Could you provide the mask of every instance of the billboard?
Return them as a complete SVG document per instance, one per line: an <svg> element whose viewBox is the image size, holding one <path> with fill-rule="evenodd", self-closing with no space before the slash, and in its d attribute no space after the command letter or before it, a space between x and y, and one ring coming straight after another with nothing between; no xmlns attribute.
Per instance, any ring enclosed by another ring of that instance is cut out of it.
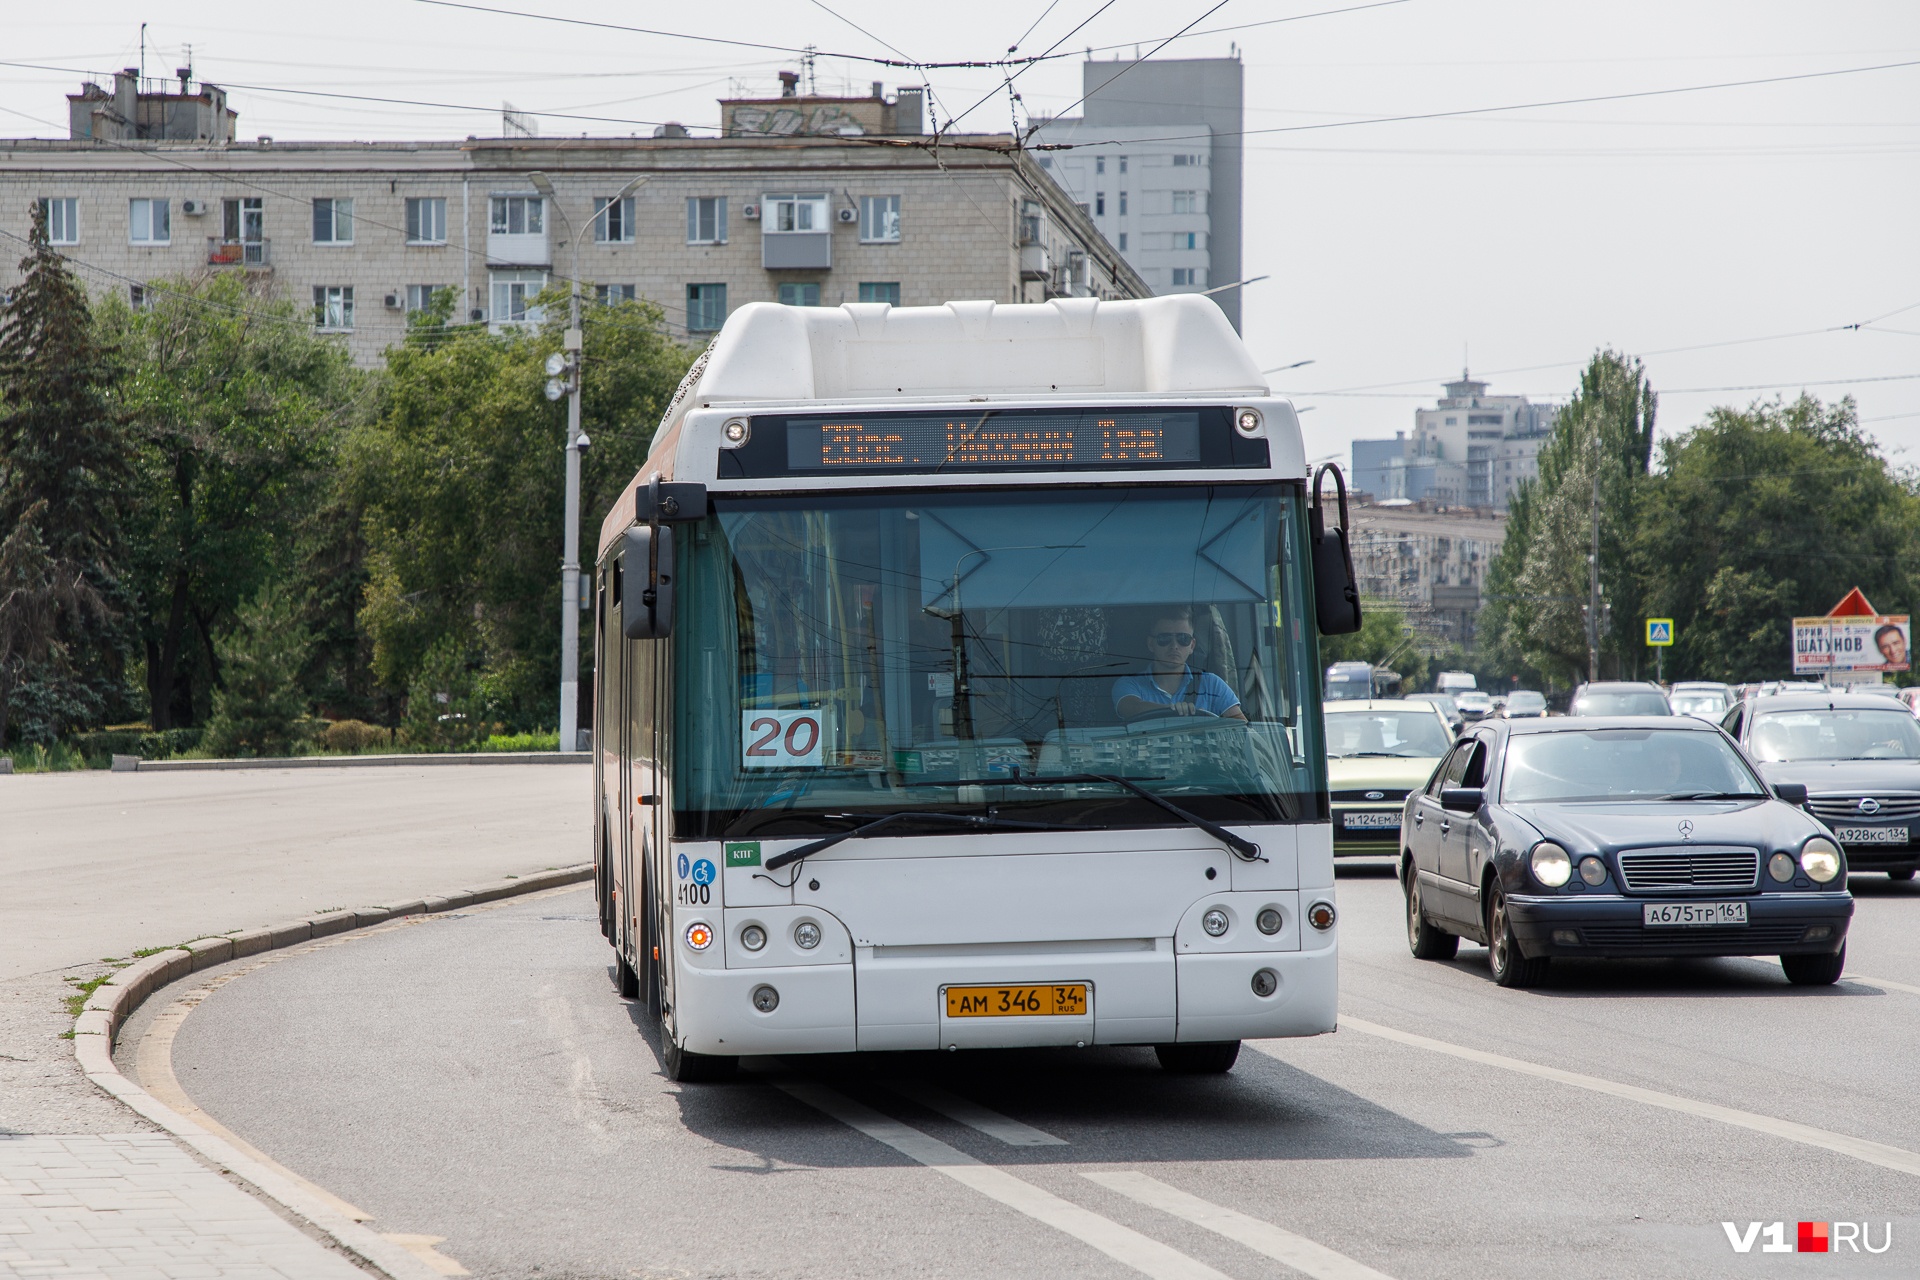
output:
<svg viewBox="0 0 1920 1280"><path fill-rule="evenodd" d="M1909 615L1857 615L1851 616L1797 617L1793 619L1794 673L1799 674L1902 672L1910 669L1911 628Z"/></svg>

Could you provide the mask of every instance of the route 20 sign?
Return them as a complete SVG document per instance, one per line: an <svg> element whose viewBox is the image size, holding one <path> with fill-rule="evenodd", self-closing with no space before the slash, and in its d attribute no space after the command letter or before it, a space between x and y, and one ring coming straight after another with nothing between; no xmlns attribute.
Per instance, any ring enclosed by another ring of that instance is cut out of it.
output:
<svg viewBox="0 0 1920 1280"><path fill-rule="evenodd" d="M742 710L741 764L744 769L819 767L824 766L827 731L827 713L824 709L780 710Z"/></svg>
<svg viewBox="0 0 1920 1280"><path fill-rule="evenodd" d="M1674 623L1672 618L1646 618L1646 645L1653 647L1670 647L1673 643Z"/></svg>

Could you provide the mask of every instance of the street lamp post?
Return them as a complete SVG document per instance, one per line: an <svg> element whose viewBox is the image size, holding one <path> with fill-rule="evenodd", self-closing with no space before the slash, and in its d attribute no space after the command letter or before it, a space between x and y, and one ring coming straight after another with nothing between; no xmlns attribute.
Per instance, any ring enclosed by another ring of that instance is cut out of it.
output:
<svg viewBox="0 0 1920 1280"><path fill-rule="evenodd" d="M529 181L560 217L566 229L571 248L569 319L563 342L569 394L565 486L562 579L561 661L558 747L564 751L578 748L578 638L581 603L579 576L579 544L581 453L588 443L581 431L581 354L582 344L579 260L580 237L560 203L550 179L542 171L529 174ZM629 181L607 204L613 207L648 181L644 176Z"/></svg>

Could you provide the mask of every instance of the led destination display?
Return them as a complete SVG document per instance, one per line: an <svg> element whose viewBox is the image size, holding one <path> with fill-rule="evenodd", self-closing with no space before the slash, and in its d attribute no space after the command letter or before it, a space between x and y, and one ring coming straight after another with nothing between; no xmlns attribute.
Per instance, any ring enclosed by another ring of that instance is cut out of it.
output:
<svg viewBox="0 0 1920 1280"><path fill-rule="evenodd" d="M888 471L924 472L1011 469L1169 467L1200 464L1202 455L1199 412L1148 412L984 414L889 414L870 417L794 418L787 420L787 463L791 474Z"/></svg>

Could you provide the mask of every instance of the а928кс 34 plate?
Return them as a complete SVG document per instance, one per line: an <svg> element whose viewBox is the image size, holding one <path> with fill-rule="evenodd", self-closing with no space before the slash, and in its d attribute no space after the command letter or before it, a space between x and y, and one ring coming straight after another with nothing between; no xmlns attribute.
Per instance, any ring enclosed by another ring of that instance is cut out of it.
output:
<svg viewBox="0 0 1920 1280"><path fill-rule="evenodd" d="M1070 1016L1084 1016L1087 1011L1087 984L1081 983L1026 986L952 986L943 989L947 1017Z"/></svg>

